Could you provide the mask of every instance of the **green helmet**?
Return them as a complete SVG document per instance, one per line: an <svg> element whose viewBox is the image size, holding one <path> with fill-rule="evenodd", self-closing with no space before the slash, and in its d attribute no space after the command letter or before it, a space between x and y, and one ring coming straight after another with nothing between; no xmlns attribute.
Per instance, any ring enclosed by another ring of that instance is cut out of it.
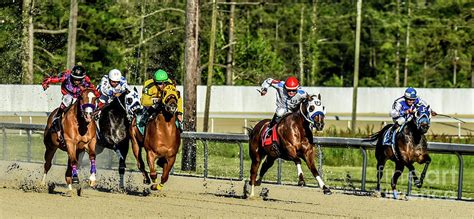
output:
<svg viewBox="0 0 474 219"><path fill-rule="evenodd" d="M157 70L154 74L153 79L155 82L162 82L167 81L169 77L168 76L167 72L161 69Z"/></svg>

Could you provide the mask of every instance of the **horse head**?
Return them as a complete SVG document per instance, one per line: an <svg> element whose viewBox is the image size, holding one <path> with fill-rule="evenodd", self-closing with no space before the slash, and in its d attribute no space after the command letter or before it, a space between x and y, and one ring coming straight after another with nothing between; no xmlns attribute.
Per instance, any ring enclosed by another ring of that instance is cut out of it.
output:
<svg viewBox="0 0 474 219"><path fill-rule="evenodd" d="M142 109L142 105L141 105L140 101L136 87L133 87L135 88L131 91L127 90L126 94L125 95L125 108L127 115L127 116L129 119L130 120L135 116L138 111Z"/></svg>
<svg viewBox="0 0 474 219"><path fill-rule="evenodd" d="M418 130L423 134L425 134L428 130L430 126L431 112L430 106L428 105L429 106L419 105L421 106L417 106L416 111L414 116L415 118L415 123L417 127Z"/></svg>
<svg viewBox="0 0 474 219"><path fill-rule="evenodd" d="M96 108L96 105L95 105L97 97L94 90L89 88L85 88L87 89L83 89L81 95L79 99L80 108L82 116L88 123L92 121L92 115Z"/></svg>
<svg viewBox="0 0 474 219"><path fill-rule="evenodd" d="M177 90L175 86L170 84L164 87L162 91L162 103L164 107L165 111L166 111L172 114L176 113L176 112L178 108L178 103L177 105L179 95Z"/></svg>
<svg viewBox="0 0 474 219"><path fill-rule="evenodd" d="M301 112L307 115L304 116L306 117L308 121L309 122L313 124L317 131L321 131L324 127L324 120L326 112L325 107L322 105L321 98L320 94L316 95L311 95L304 101L305 109L306 112Z"/></svg>

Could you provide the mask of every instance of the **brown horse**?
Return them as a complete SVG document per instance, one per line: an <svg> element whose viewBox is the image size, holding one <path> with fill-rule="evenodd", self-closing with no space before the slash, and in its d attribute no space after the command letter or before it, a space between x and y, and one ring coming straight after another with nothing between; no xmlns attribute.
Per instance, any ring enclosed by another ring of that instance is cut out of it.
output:
<svg viewBox="0 0 474 219"><path fill-rule="evenodd" d="M51 167L52 163L51 162L57 149L60 149L67 152L68 156L68 163L65 177L69 190L72 190L72 184L79 185L79 180L77 172L78 158L79 154L84 151L88 152L91 165L90 174L90 185L95 186L96 180L95 176L96 172L95 158L96 136L96 125L92 118L92 114L95 108L95 101L96 99L95 90L87 88L83 90L81 95L64 114L60 119L60 124L62 131L63 142L59 140L57 133L51 130L53 122L53 119L58 109L55 109L49 116L44 133L44 144L46 148L45 154L44 175L42 181L42 185L45 185L46 176Z"/></svg>
<svg viewBox="0 0 474 219"><path fill-rule="evenodd" d="M298 185L305 185L301 165L301 159L303 159L323 190L325 194L331 194L330 190L323 182L315 166L313 144L313 136L309 125L313 125L320 132L324 126L324 118L325 110L321 103L321 99L320 95L314 95L309 97L301 103L298 111L285 115L275 126L280 144L277 150L271 147L266 147L262 145L262 133L266 131L270 120L266 119L257 123L253 129L249 129L249 149L250 157L252 161L250 173L250 182L251 188L250 197L254 197L254 187L260 185L263 177L267 171L273 164L276 159L280 158L294 162L297 166L299 181ZM258 180L256 180L257 172L261 161L266 158L262 165Z"/></svg>
<svg viewBox="0 0 474 219"><path fill-rule="evenodd" d="M409 116L406 123L397 129L396 133L393 134L395 139L395 144L393 147L384 144L384 137L386 132L393 124L388 124L380 131L374 134L364 141L373 141L377 140L375 155L377 160L377 179L376 196L381 196L380 185L384 167L387 160L392 160L395 164L395 171L392 177L391 185L393 193L393 198L398 199L399 197L396 188L397 182L403 171L405 166L408 168L412 175L416 186L421 189L431 159L428 153L426 137L423 135L429 130L431 115L431 111L429 106L418 106L416 109L414 114ZM426 163L419 179L416 175L413 164L415 162L421 164Z"/></svg>
<svg viewBox="0 0 474 219"><path fill-rule="evenodd" d="M178 96L178 92L173 85L167 85L161 92L162 101L158 106L155 113L147 124L145 130L145 134L143 137L136 126L136 120L135 118L130 129L132 144L132 149L136 159L137 159L137 165L144 177L144 184L150 184L150 178L152 183L151 190L161 190L168 179L170 171L174 164L180 145L180 132L176 125L176 116ZM144 147L147 155L147 160L150 172L150 176L147 174L141 154L141 148ZM157 174L155 168L155 162L158 158L157 164L164 169L163 170L160 183L157 185Z"/></svg>

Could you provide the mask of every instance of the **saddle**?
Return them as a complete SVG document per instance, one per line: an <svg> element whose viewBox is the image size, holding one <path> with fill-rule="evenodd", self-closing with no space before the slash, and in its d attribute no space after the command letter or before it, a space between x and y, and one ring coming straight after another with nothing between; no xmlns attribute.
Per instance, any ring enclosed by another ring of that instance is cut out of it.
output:
<svg viewBox="0 0 474 219"><path fill-rule="evenodd" d="M273 142L280 144L277 133L277 125L276 125L270 129L269 129L267 125L262 132L261 140L262 142L262 146L264 147L268 147L272 146Z"/></svg>
<svg viewBox="0 0 474 219"><path fill-rule="evenodd" d="M388 147L389 146L391 147L395 157L398 161L398 154L395 146L395 142L397 134L404 128L405 124L401 125L403 126L396 127L398 128L396 130L392 130L393 126L386 130L383 135L384 136L383 141L383 145Z"/></svg>

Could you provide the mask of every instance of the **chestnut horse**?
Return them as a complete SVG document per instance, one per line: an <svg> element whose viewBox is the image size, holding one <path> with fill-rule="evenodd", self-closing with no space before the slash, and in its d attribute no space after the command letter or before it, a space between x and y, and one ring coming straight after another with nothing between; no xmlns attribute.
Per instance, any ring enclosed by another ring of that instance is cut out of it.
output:
<svg viewBox="0 0 474 219"><path fill-rule="evenodd" d="M96 170L95 159L96 155L95 151L96 143L96 125L92 118L92 114L96 107L95 105L96 97L94 89L87 88L82 91L81 95L60 118L60 124L63 141L59 140L57 133L51 130L53 119L58 109L55 109L50 115L47 121L47 125L44 132L44 139L43 141L46 148L44 156L45 160L44 169L44 175L42 181L42 185L45 185L46 176L51 167L52 163L51 162L57 149L60 149L67 152L68 156L68 163L65 176L66 182L70 191L72 190L72 184L76 185L79 184L79 180L77 171L78 159L79 154L84 151L88 152L91 165L90 174L90 185L95 187L96 181Z"/></svg>
<svg viewBox="0 0 474 219"><path fill-rule="evenodd" d="M415 108L415 113L409 116L406 123L397 129L395 135L395 144L393 148L389 145L384 145L384 137L385 133L393 124L389 124L382 128L382 130L374 134L364 141L377 141L375 154L377 161L377 180L376 195L381 197L380 189L380 185L384 167L387 160L392 160L395 164L395 171L392 177L391 186L394 194L393 198L398 199L398 193L396 189L397 182L403 171L405 166L408 168L412 175L416 186L421 188L429 165L431 161L427 148L427 141L424 135L429 130L431 115L431 111L429 106L420 105ZM419 179L416 175L413 164L415 162L421 164L426 163Z"/></svg>
<svg viewBox="0 0 474 219"><path fill-rule="evenodd" d="M252 161L250 173L250 182L251 188L250 197L254 197L254 187L260 185L263 177L267 171L273 164L276 159L280 158L294 162L297 166L298 176L299 180L298 185L305 185L301 165L301 159L303 159L323 190L324 194L331 194L330 190L323 182L315 166L314 158L313 137L310 125L312 125L319 131L323 130L324 124L325 107L321 103L321 99L320 95L311 95L300 104L300 109L295 112L285 115L275 126L280 144L278 145L279 151L275 151L273 147L266 147L262 145L262 133L266 131L270 120L266 119L257 123L253 129L248 129L249 133L249 149L250 157ZM257 172L261 162L265 158L266 158L262 165L258 181L256 178Z"/></svg>
<svg viewBox="0 0 474 219"><path fill-rule="evenodd" d="M132 125L130 130L132 143L132 149L137 161L137 165L144 177L144 184L150 184L150 178L152 183L151 190L161 190L168 179L170 171L174 164L180 145L180 132L176 125L176 116L178 96L178 92L173 85L166 85L161 92L161 101L157 108L154 116L152 116L146 126L144 136L141 135L136 125L136 119L132 120ZM147 160L150 172L150 177L146 172L141 154L141 148L144 147L147 155ZM163 170L160 183L157 185L157 174L155 168L155 162L158 158L157 164L164 169Z"/></svg>

